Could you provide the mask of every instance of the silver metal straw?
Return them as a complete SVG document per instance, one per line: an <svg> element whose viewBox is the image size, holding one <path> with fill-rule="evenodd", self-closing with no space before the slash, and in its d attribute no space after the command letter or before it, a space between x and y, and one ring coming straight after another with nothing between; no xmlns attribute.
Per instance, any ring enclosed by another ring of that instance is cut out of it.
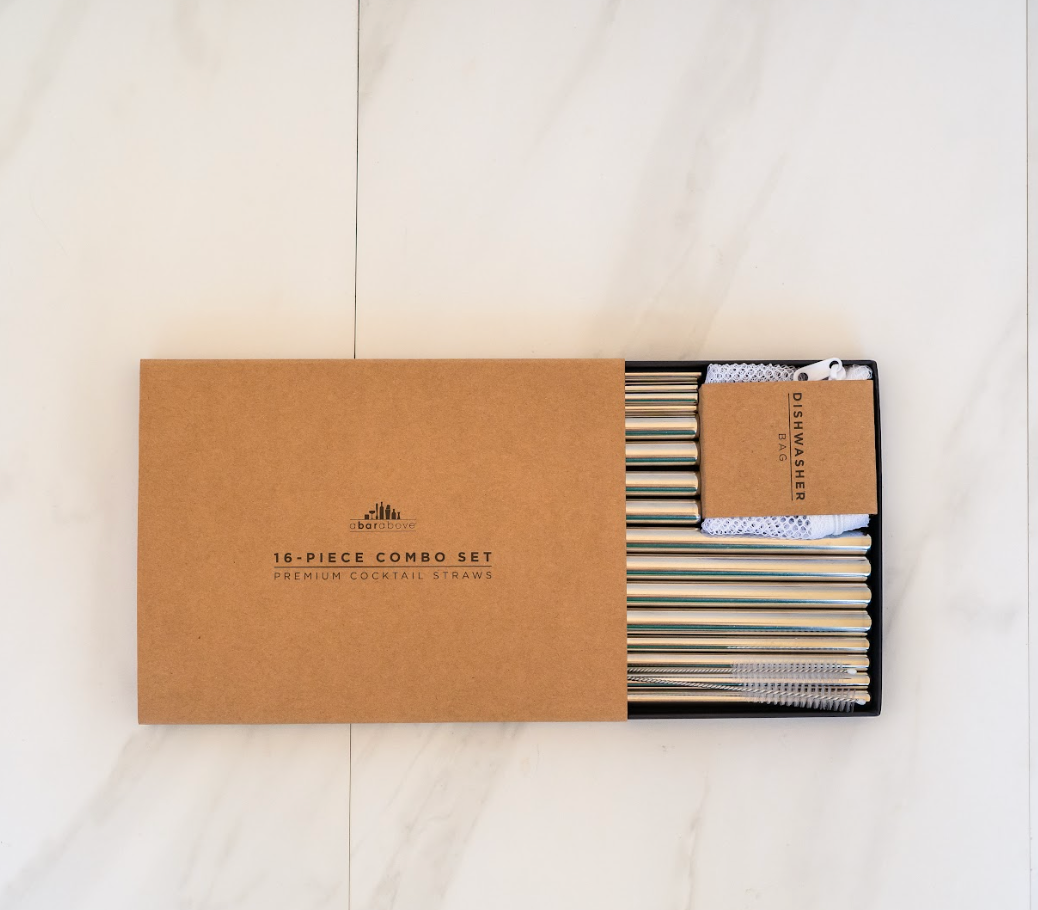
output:
<svg viewBox="0 0 1038 910"><path fill-rule="evenodd" d="M714 688L731 690L737 687L751 688L753 684L733 679L730 673L720 670L716 672L684 673L672 671L653 674L628 673L628 689L672 687L703 690ZM789 675L770 674L766 681L769 686L793 690L799 686L833 687L838 686L859 689L869 687L869 677L867 673L852 670L844 671L834 668L825 673L807 671L809 675L803 676L798 673L796 668L790 668Z"/></svg>
<svg viewBox="0 0 1038 910"><path fill-rule="evenodd" d="M627 528L627 549L630 554L654 553L663 554L730 554L776 555L783 554L803 556L812 555L834 555L838 554L864 556L871 547L871 536L854 531L840 536L813 540L782 539L747 536L715 536L704 534L700 529L686 528L677 529L663 528Z"/></svg>
<svg viewBox="0 0 1038 910"><path fill-rule="evenodd" d="M697 416L677 417L634 417L628 416L625 420L625 438L629 441L645 440L650 441L683 440L695 439L698 435L698 420Z"/></svg>
<svg viewBox="0 0 1038 910"><path fill-rule="evenodd" d="M713 606L748 606L767 608L777 604L796 609L820 607L832 609L858 609L866 607L871 599L871 591L867 585L850 583L834 584L792 582L788 583L695 582L677 583L645 583L629 582L627 586L627 602L629 606L647 606L651 607L708 605Z"/></svg>
<svg viewBox="0 0 1038 910"><path fill-rule="evenodd" d="M771 666L795 666L819 663L834 667L863 671L869 668L869 657L863 653L847 652L790 652L773 654L768 652L704 653L683 654L675 652L637 652L628 654L628 673L674 672L684 669L691 671L707 668L729 668L740 665L767 663Z"/></svg>
<svg viewBox="0 0 1038 910"><path fill-rule="evenodd" d="M871 566L865 557L833 556L773 556L763 555L706 555L684 556L660 555L628 555L627 560L627 577L629 581L672 581L693 580L771 582L800 581L816 581L829 582L846 581L862 583L869 577Z"/></svg>
<svg viewBox="0 0 1038 910"><path fill-rule="evenodd" d="M626 503L626 519L628 524L655 525L697 525L700 519L699 504L697 500L691 499L687 500L672 498L659 500L649 499L629 499Z"/></svg>
<svg viewBox="0 0 1038 910"><path fill-rule="evenodd" d="M681 405L695 407L698 403L698 392L692 391L679 392L675 391L669 392L648 392L626 391L625 396L625 406L645 407L650 406Z"/></svg>
<svg viewBox="0 0 1038 910"><path fill-rule="evenodd" d="M675 443L652 442L648 443L627 443L625 447L627 467L643 466L648 467L657 467L669 466L689 468L695 467L698 463L699 454L698 445L694 442Z"/></svg>
<svg viewBox="0 0 1038 910"><path fill-rule="evenodd" d="M789 702L768 701L752 692L737 690L719 691L710 689L701 691L670 688L666 689L639 689L628 692L628 702L638 704L694 703L699 704L708 703L729 704L752 703L758 704L767 703L789 704ZM837 702L847 702L843 709L847 711L852 704L866 705L871 700L867 690L839 687L829 688L824 699L818 698L813 701L805 699L804 707L813 707L826 708ZM801 706L795 702L792 706Z"/></svg>
<svg viewBox="0 0 1038 910"><path fill-rule="evenodd" d="M781 610L695 608L689 609L627 609L628 634L657 634L674 632L686 635L714 634L731 632L741 635L750 635L776 633L807 633L864 635L871 629L871 618L866 610L785 609Z"/></svg>
<svg viewBox="0 0 1038 910"><path fill-rule="evenodd" d="M699 384L691 383L647 384L628 384L625 388L625 396L631 397L644 396L654 397L664 395L698 396Z"/></svg>
<svg viewBox="0 0 1038 910"><path fill-rule="evenodd" d="M699 490L699 477L695 471L662 471L636 470L626 472L626 496L631 497L667 497L690 498L696 496Z"/></svg>
<svg viewBox="0 0 1038 910"><path fill-rule="evenodd" d="M625 384L660 383L698 383L702 377L701 372L683 371L625 371Z"/></svg>
<svg viewBox="0 0 1038 910"><path fill-rule="evenodd" d="M743 634L705 634L629 635L627 641L629 655L635 652L646 651L659 654L665 652L679 655L701 653L762 652L803 652L812 651L866 653L870 644L864 635L837 634L833 635L821 634L802 636L795 634Z"/></svg>

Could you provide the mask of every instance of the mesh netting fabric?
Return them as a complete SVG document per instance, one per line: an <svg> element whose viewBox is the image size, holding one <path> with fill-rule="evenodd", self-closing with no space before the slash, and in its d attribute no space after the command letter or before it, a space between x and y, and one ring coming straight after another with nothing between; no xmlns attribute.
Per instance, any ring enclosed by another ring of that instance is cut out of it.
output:
<svg viewBox="0 0 1038 910"><path fill-rule="evenodd" d="M775 364L730 363L732 364L712 364L708 366L705 383L718 382L728 383L737 382L765 382L792 381L797 368ZM872 378L871 368L862 364L839 369L831 378L837 379L864 380Z"/></svg>
<svg viewBox="0 0 1038 910"><path fill-rule="evenodd" d="M750 535L763 537L797 539L816 539L833 536L868 525L869 515L816 515L812 516L783 516L704 519L701 524L702 533L713 535ZM704 382L772 382L793 380L796 368L774 364L709 364ZM831 374L832 380L863 380L873 378L870 367L859 365L845 368L841 366Z"/></svg>
<svg viewBox="0 0 1038 910"><path fill-rule="evenodd" d="M703 519L701 529L705 534L718 535L747 535L776 538L799 539L816 539L833 536L868 525L869 515L823 515L819 516L787 516Z"/></svg>
<svg viewBox="0 0 1038 910"><path fill-rule="evenodd" d="M730 364L710 364L704 381L708 383L719 382L727 383L738 382L769 382L792 381L795 368L787 366L767 364L732 363Z"/></svg>
<svg viewBox="0 0 1038 910"><path fill-rule="evenodd" d="M868 380L872 378L872 372L870 367L862 365L846 366L846 376L843 378L850 380Z"/></svg>

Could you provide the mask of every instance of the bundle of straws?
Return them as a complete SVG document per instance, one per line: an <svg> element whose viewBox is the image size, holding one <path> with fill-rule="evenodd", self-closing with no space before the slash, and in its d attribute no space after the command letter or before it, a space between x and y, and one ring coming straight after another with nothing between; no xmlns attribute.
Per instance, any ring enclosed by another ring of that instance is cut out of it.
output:
<svg viewBox="0 0 1038 910"><path fill-rule="evenodd" d="M699 530L698 372L627 372L625 387L627 558L628 703L760 703L843 711L868 703L869 561L870 536L854 532L818 541L707 535Z"/></svg>

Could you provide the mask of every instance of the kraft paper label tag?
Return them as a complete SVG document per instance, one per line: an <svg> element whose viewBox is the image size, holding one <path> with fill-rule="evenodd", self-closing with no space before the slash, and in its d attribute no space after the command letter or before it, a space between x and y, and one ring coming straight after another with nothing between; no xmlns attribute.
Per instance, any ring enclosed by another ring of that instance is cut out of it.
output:
<svg viewBox="0 0 1038 910"><path fill-rule="evenodd" d="M712 383L700 387L702 511L706 518L764 516L844 514L874 514L877 510L877 487L873 382L847 380L810 382Z"/></svg>

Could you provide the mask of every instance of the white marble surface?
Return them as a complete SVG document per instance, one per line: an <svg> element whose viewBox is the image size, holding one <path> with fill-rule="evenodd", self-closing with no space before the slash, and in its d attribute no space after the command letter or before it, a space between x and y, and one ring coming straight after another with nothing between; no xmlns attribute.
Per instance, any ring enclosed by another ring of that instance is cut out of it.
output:
<svg viewBox="0 0 1038 910"><path fill-rule="evenodd" d="M887 600L885 708L879 720L632 723L606 727L353 728L351 887L354 908L544 908L1021 908L1028 904L1025 190L1025 19L1023 3L838 3L383 2L361 3L358 219L358 356L622 354L629 357L870 356L880 362L884 393Z"/></svg>
<svg viewBox="0 0 1038 910"><path fill-rule="evenodd" d="M1029 522L1029 630L1038 626L1038 610L1032 594L1038 590L1038 307L1032 276L1038 275L1038 244L1035 239L1038 228L1038 187L1032 186L1029 178L1027 199L1028 239L1028 439ZM1038 776L1038 651L1029 648L1030 694L1029 716L1030 738L1030 816L1032 829L1031 848L1031 908L1038 906L1038 844L1033 835L1034 820L1038 817L1038 786L1033 785ZM1038 0L1027 0L1028 88L1028 175L1038 174L1038 69L1034 57L1038 44Z"/></svg>
<svg viewBox="0 0 1038 910"><path fill-rule="evenodd" d="M0 0L0 564L5 582L0 602L0 910L87 908L740 908L1016 908L1028 905L1027 394L1025 6L1007 2L690 2L370 0L358 12L353 2L251 3ZM134 577L137 359L158 356L352 356L364 356L871 356L881 364L884 398L887 602L885 707L880 719L543 725L142 729L135 724ZM359 92L359 185L353 194ZM354 314L354 218L358 247Z"/></svg>
<svg viewBox="0 0 1038 910"><path fill-rule="evenodd" d="M0 907L9 910L344 907L348 899L349 728L245 729L139 728L135 720L136 363L142 357L353 356L356 7L351 2L253 3L9 0L0 3L0 549Z"/></svg>

